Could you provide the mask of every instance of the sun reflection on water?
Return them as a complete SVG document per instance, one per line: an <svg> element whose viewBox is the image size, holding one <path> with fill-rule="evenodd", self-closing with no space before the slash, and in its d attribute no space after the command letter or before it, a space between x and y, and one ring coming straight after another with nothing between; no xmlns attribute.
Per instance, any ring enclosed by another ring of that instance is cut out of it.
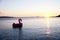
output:
<svg viewBox="0 0 60 40"><path fill-rule="evenodd" d="M50 26L50 19L48 18L46 18L46 26L49 30Z"/></svg>
<svg viewBox="0 0 60 40"><path fill-rule="evenodd" d="M47 31L46 34L50 34L50 31Z"/></svg>
<svg viewBox="0 0 60 40"><path fill-rule="evenodd" d="M50 18L46 18L46 28L47 28L45 33L48 37L49 34L51 34L50 27Z"/></svg>

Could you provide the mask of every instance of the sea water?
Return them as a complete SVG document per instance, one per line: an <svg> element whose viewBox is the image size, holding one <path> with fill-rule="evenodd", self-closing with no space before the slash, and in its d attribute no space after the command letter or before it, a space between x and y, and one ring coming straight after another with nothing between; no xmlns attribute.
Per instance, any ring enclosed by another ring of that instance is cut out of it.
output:
<svg viewBox="0 0 60 40"><path fill-rule="evenodd" d="M12 25L14 23L18 23L18 19L20 18L0 18L0 40L60 40L60 18L22 18L22 21L23 25L22 29L18 28L13 28Z"/></svg>

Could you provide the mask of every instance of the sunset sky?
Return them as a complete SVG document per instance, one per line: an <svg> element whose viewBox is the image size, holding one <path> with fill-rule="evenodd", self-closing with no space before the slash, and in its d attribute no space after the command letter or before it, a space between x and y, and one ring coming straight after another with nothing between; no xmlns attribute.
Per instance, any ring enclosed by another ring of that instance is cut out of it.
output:
<svg viewBox="0 0 60 40"><path fill-rule="evenodd" d="M44 17L49 16L55 16L60 14L60 0L0 0L0 16L10 16L23 17L36 16L46 16Z"/></svg>

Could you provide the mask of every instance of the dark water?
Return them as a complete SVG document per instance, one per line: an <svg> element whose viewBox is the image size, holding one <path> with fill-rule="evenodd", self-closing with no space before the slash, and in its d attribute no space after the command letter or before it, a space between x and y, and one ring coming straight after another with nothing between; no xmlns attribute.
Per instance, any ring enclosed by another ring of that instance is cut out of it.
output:
<svg viewBox="0 0 60 40"><path fill-rule="evenodd" d="M19 18L0 18L0 40L60 40L60 18L22 18L23 22L22 20L23 25L22 29L17 28L13 28L12 25L13 22L18 23L17 20Z"/></svg>

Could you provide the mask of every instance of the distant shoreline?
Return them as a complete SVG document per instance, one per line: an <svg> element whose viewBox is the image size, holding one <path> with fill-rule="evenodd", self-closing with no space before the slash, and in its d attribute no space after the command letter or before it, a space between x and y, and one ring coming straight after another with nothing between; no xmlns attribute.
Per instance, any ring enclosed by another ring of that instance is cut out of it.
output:
<svg viewBox="0 0 60 40"><path fill-rule="evenodd" d="M45 18L43 17L16 17L4 16L0 16L0 18ZM51 18L58 17L60 17L60 15L56 16L52 16Z"/></svg>
<svg viewBox="0 0 60 40"><path fill-rule="evenodd" d="M5 16L0 16L0 18L13 18L15 17Z"/></svg>

